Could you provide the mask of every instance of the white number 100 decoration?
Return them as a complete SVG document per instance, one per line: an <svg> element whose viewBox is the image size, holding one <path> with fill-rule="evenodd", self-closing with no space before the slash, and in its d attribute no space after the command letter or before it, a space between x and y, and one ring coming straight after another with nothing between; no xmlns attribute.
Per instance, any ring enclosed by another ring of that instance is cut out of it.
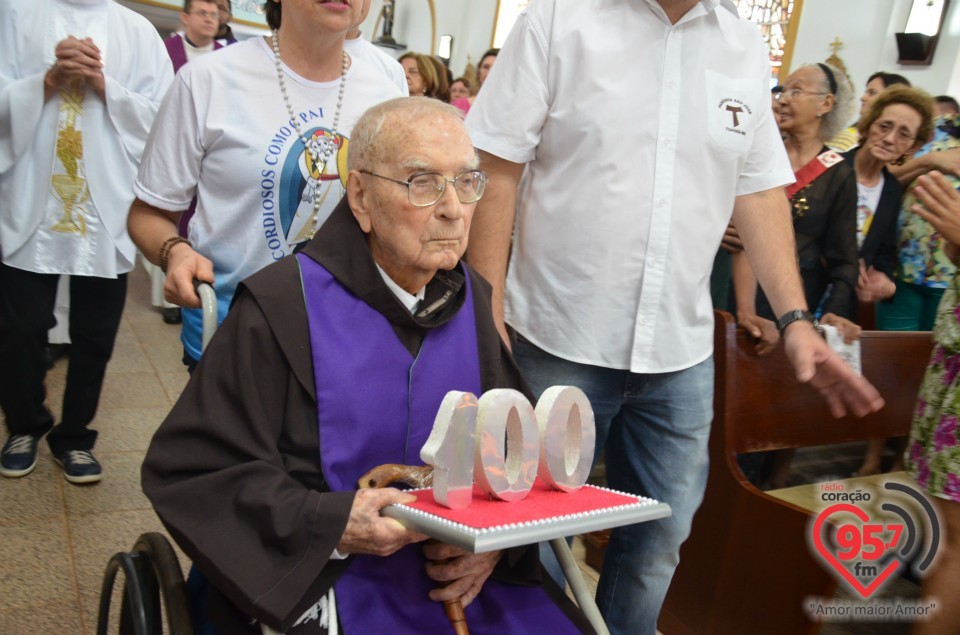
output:
<svg viewBox="0 0 960 635"><path fill-rule="evenodd" d="M433 490L436 502L454 509L470 506L474 481L486 494L505 501L518 501L527 496L537 476L556 489L567 492L581 488L589 476L595 447L595 420L589 401L580 389L568 386L554 386L545 391L534 409L522 393L511 389L494 389L483 394L479 400L472 393L455 391L447 393L438 411L431 434L421 450L421 459L434 467Z"/></svg>

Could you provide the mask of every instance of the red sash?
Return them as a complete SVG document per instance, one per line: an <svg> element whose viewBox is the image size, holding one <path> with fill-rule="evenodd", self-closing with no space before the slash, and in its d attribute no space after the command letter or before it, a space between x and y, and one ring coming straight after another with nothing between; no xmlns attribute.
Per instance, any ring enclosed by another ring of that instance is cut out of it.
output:
<svg viewBox="0 0 960 635"><path fill-rule="evenodd" d="M790 185L785 188L788 199L792 199L795 194L814 181L831 167L844 160L843 156L832 150L827 150L817 156L797 171L795 173L796 182Z"/></svg>

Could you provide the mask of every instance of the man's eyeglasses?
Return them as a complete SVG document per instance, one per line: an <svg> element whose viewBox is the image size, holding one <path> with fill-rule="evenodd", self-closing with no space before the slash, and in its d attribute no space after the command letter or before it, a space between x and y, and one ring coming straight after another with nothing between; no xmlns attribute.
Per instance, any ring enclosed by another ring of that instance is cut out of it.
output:
<svg viewBox="0 0 960 635"><path fill-rule="evenodd" d="M203 10L197 10L192 12L191 11L191 15L197 16L201 18L211 18L219 20L219 10L216 12L210 12Z"/></svg>
<svg viewBox="0 0 960 635"><path fill-rule="evenodd" d="M418 207L426 207L437 203L443 195L448 183L452 183L458 199L461 203L466 204L477 202L482 197L488 178L486 174L480 170L470 170L459 173L452 179L448 179L441 174L433 172L422 172L414 174L404 181L381 175L365 170L359 170L360 173L373 176L393 182L407 187L409 204Z"/></svg>
<svg viewBox="0 0 960 635"><path fill-rule="evenodd" d="M881 139L887 136L895 129L895 124L890 121L876 121L870 126L881 135ZM916 139L916 135L906 128L901 127L896 129L895 138L898 143L911 143Z"/></svg>
<svg viewBox="0 0 960 635"><path fill-rule="evenodd" d="M774 93L773 98L778 102L782 101L785 96L790 100L792 100L802 94L824 95L828 93L814 91L810 91L797 88L791 88L789 89L785 89L779 92Z"/></svg>

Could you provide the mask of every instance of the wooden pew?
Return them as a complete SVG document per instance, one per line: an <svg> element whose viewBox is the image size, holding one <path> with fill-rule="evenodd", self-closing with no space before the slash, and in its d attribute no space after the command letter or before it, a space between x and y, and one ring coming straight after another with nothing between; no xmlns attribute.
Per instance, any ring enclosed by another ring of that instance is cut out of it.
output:
<svg viewBox="0 0 960 635"><path fill-rule="evenodd" d="M808 524L815 513L774 497L753 487L742 475L735 454L900 436L908 433L916 397L932 347L930 332L863 332L861 343L863 373L886 399L886 408L863 419L833 419L820 395L811 388L798 384L781 346L768 357L758 358L753 353L753 345L728 313L716 312L715 341L715 412L709 448L711 464L704 502L694 518L691 535L680 551L680 562L661 613L659 628L665 635L784 635L816 633L821 626L806 619L802 601L805 596L832 596L837 582L808 549Z"/></svg>

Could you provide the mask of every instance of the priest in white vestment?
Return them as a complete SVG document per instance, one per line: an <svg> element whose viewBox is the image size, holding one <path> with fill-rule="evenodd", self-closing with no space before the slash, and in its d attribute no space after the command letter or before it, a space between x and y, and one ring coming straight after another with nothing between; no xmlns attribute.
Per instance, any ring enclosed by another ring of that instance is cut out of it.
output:
<svg viewBox="0 0 960 635"><path fill-rule="evenodd" d="M94 417L125 300L127 272L134 266L135 248L126 231L127 211L133 199L132 186L149 129L173 76L172 65L157 31L144 17L110 0L0 0L0 301L0 400L9 434L0 456L0 475L24 477L36 467L38 442L44 435L68 482L89 483L101 480L101 467L91 453L98 434L88 426ZM44 404L46 331L54 324L53 312L57 281L62 273L70 276L70 336L72 343L61 419L57 424Z"/></svg>

